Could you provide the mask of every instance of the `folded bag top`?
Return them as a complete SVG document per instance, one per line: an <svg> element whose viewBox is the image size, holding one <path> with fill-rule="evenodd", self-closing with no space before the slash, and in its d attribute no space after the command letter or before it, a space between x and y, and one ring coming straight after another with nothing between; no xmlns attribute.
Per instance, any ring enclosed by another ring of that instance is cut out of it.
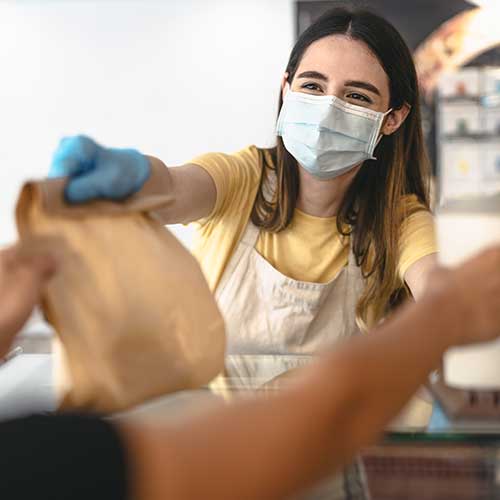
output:
<svg viewBox="0 0 500 500"><path fill-rule="evenodd" d="M16 209L17 226L22 241L39 235L57 237L56 251L60 261L59 270L47 286L42 303L44 314L57 332L54 348L54 374L60 409L109 413L126 409L158 396L174 391L198 387L207 383L223 369L225 344L224 323L213 296L195 259L170 232L155 219L154 210L167 206L172 200L170 196L144 191L122 202L100 201L71 206L63 201L65 178L26 183L21 190Z"/></svg>

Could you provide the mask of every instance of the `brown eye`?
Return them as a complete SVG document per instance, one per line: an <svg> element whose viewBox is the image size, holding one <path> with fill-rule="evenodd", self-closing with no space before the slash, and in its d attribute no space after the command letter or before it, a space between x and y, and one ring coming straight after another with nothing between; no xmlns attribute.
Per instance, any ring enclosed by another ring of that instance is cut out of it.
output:
<svg viewBox="0 0 500 500"><path fill-rule="evenodd" d="M321 92L322 90L320 86L314 83L308 83L301 85L301 88L315 92Z"/></svg>
<svg viewBox="0 0 500 500"><path fill-rule="evenodd" d="M371 104L372 102L369 98L361 94L357 93L349 93L347 97L351 99L358 100L362 102L368 103Z"/></svg>

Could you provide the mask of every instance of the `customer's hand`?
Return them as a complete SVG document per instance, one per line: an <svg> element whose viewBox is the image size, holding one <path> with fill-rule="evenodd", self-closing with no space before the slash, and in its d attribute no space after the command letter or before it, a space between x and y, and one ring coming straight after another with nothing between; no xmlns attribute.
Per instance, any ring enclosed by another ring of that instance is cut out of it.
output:
<svg viewBox="0 0 500 500"><path fill-rule="evenodd" d="M21 328L30 315L34 307L40 301L40 294L44 286L57 269L57 258L53 253L54 239L39 238L29 243L19 243L0 252L0 357L6 353L14 336Z"/></svg>
<svg viewBox="0 0 500 500"><path fill-rule="evenodd" d="M455 341L456 345L478 342L490 341L500 336L500 246L496 246L483 251L456 268L440 268L431 275L429 286L429 292L445 293L450 306L442 313L455 315Z"/></svg>
<svg viewBox="0 0 500 500"><path fill-rule="evenodd" d="M74 136L62 139L53 157L49 173L49 177L69 176L69 181L65 189L66 200L71 203L79 203L99 198L115 200L121 200L140 190L150 174L151 169L147 157L132 149L123 149L107 148L98 144L90 138L85 136Z"/></svg>

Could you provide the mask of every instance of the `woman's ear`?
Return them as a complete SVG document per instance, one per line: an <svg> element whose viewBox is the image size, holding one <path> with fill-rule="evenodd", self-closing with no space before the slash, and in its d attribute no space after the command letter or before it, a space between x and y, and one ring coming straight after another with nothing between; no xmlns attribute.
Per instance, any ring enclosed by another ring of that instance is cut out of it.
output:
<svg viewBox="0 0 500 500"><path fill-rule="evenodd" d="M281 85L282 100L288 91L290 87L290 85L288 81L289 73L287 72L285 72L282 78Z"/></svg>
<svg viewBox="0 0 500 500"><path fill-rule="evenodd" d="M390 135L394 133L400 127L407 117L412 107L405 102L399 109L392 110L387 116L381 131L382 135Z"/></svg>

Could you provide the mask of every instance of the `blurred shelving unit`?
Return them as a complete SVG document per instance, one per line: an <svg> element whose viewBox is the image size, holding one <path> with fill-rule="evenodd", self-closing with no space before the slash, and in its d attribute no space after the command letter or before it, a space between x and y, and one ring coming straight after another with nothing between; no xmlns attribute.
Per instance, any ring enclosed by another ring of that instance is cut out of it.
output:
<svg viewBox="0 0 500 500"><path fill-rule="evenodd" d="M481 67L467 67L455 72L444 75L438 86L437 109L438 166L442 179L441 201L452 198L494 194L500 191L500 68L488 66Z"/></svg>

